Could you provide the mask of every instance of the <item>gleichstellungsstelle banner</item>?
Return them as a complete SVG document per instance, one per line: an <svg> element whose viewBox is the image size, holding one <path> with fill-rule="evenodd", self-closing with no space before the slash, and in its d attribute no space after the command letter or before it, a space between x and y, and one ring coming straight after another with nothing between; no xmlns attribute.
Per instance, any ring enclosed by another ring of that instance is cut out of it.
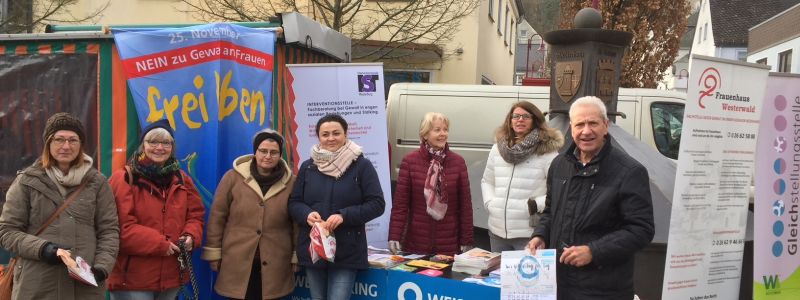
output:
<svg viewBox="0 0 800 300"><path fill-rule="evenodd" d="M161 119L166 119L175 132L175 150L181 166L193 180L202 197L208 213L218 181L232 166L233 160L239 156L252 153L252 137L257 131L271 126L273 59L276 38L274 32L261 29L253 29L231 24L209 24L180 28L158 29L127 29L113 30L115 43L124 67L140 124L144 127ZM195 255L194 268L202 295L212 296L213 276L207 264L199 260L199 255Z"/></svg>
<svg viewBox="0 0 800 300"><path fill-rule="evenodd" d="M386 203L384 214L367 224L367 237L369 245L387 249L388 226L392 200L391 195L387 127L387 121L383 80L383 65L379 63L368 63L360 64L287 64L292 78L293 103L296 125L292 126L296 143L297 165L310 158L311 147L320 142L315 132L316 123L323 116L329 113L338 113L348 122L348 138L363 148L364 156L371 161L377 172Z"/></svg>
<svg viewBox="0 0 800 300"><path fill-rule="evenodd" d="M749 197L757 137L768 70L767 66L702 56L692 55L690 75L673 199L662 295L662 299L681 300L712 299L738 299L748 211Z"/></svg>
<svg viewBox="0 0 800 300"><path fill-rule="evenodd" d="M772 73L768 77L755 163L754 243L753 300L779 300L800 299L800 256L798 252L798 233L800 221L800 74Z"/></svg>

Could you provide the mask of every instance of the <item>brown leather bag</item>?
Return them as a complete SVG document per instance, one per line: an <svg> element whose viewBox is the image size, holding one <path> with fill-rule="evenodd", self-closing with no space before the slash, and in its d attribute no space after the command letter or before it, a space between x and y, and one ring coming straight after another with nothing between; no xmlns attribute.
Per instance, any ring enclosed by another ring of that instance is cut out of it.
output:
<svg viewBox="0 0 800 300"><path fill-rule="evenodd" d="M14 269L16 266L16 258L11 258L8 265L4 268L0 265L0 300L12 300L13 277ZM38 236L40 234L55 221L60 214L73 202L86 186L87 181L83 181L77 190L70 194L63 204L59 207L37 231L34 235Z"/></svg>

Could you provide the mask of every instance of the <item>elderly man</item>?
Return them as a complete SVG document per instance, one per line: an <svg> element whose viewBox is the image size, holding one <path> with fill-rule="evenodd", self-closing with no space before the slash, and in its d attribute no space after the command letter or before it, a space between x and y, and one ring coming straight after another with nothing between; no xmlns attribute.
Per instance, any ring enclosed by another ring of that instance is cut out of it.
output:
<svg viewBox="0 0 800 300"><path fill-rule="evenodd" d="M608 119L604 103L598 97L588 96L577 99L571 106L569 111L572 140L566 150L558 155L551 164L547 179L547 200L541 221L527 247L531 249L556 248L559 258L557 269L558 300L581 299L633 299L633 269L635 252L649 244L654 234L654 223L648 173L644 167L620 149L613 146L608 135Z"/></svg>

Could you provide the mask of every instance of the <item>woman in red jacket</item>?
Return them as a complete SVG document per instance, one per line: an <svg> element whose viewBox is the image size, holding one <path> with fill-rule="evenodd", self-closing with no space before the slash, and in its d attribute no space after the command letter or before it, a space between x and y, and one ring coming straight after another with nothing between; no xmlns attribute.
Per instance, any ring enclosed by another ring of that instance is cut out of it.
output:
<svg viewBox="0 0 800 300"><path fill-rule="evenodd" d="M143 130L139 148L129 161L126 168L115 171L110 178L110 183L117 205L120 226L119 253L113 270L108 282L112 300L137 299L174 299L182 285L188 282L188 273L181 277L177 256L180 252L179 243L183 242L186 252L200 246L203 231L204 205L190 177L181 171L175 156L173 132L166 119L151 124Z"/></svg>
<svg viewBox="0 0 800 300"><path fill-rule="evenodd" d="M421 254L442 254L451 255L465 251L473 245L473 225L471 199L468 174L464 158L450 150L447 143L449 126L449 119L440 113L429 112L423 118L419 132L421 144L419 149L406 155L401 164L394 197L390 222L389 239L390 248L395 253L402 251Z"/></svg>

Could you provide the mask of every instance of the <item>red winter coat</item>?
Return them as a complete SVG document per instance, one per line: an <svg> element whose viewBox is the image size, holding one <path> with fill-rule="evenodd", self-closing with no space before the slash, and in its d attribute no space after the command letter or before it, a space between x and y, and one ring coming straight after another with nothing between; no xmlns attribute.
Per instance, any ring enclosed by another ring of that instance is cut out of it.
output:
<svg viewBox="0 0 800 300"><path fill-rule="evenodd" d="M120 226L119 253L113 270L108 280L109 290L138 290L159 291L180 286L188 281L188 273L180 282L179 273L179 266L176 255L166 256L170 241L177 245L180 237L185 234L191 235L193 240L193 249L199 249L203 236L203 225L205 209L201 198L190 177L181 171L182 180L176 176L164 194L151 182L141 176L135 176L135 181L132 186L128 184L125 169L113 172L110 183L117 205Z"/></svg>
<svg viewBox="0 0 800 300"><path fill-rule="evenodd" d="M421 146L417 151L412 152L405 156L401 164L394 196L389 231L389 240L400 241L405 252L424 254L443 254L452 255L458 252L460 246L473 245L473 225L472 206L468 174L464 158L445 147L446 156L443 166L445 178L444 182L448 201L448 207L444 218L439 221L434 220L426 211L426 203L423 195L424 185L431 159L429 154L425 148Z"/></svg>

